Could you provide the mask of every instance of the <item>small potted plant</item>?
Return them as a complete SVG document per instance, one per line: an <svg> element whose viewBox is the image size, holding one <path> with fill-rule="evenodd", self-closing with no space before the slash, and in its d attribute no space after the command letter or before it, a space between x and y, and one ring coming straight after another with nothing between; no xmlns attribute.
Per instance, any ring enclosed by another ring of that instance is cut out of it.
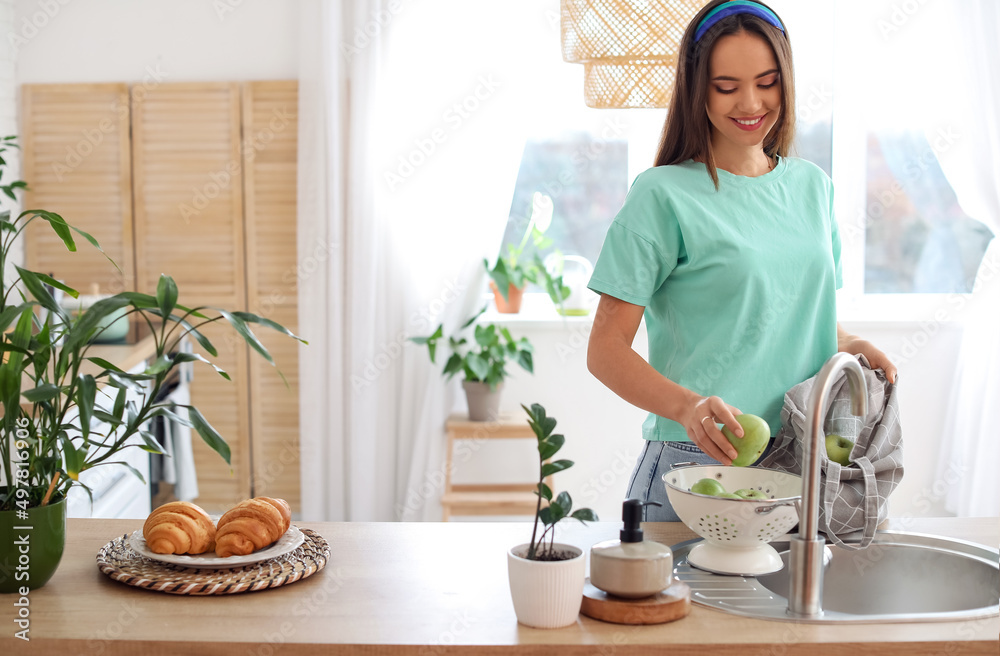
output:
<svg viewBox="0 0 1000 656"><path fill-rule="evenodd" d="M574 509L571 497L565 490L554 497L552 491L545 483L546 478L571 467L575 463L564 459L548 462L561 448L565 441L564 435L553 433L557 423L556 418L547 416L544 407L536 403L529 408L522 405L529 418L529 424L536 436L539 465L539 480L535 493L538 499L530 542L510 548L507 556L510 591L517 618L520 623L537 628L559 628L575 622L581 608L585 578L585 563L583 550L574 546L555 542L555 526L563 519L572 518L583 522L598 521L597 515L589 508Z"/></svg>
<svg viewBox="0 0 1000 656"><path fill-rule="evenodd" d="M507 362L514 361L529 373L533 373L533 348L526 336L515 340L508 328L489 323L475 323L479 316L485 311L485 307L464 323L459 331L460 337L451 336L447 338L451 354L442 372L448 380L460 372L464 375L463 386L467 398L470 421L486 421L495 419L498 415L500 396L504 381L509 374L506 368ZM439 324L432 335L423 337L412 337L409 341L427 346L431 361L435 362L438 344L444 337L443 324ZM472 342L460 334L474 325Z"/></svg>
<svg viewBox="0 0 1000 656"><path fill-rule="evenodd" d="M47 275L15 266L14 280L0 279L0 403L3 407L0 458L0 534L30 540L28 555L22 552L13 538L0 545L0 592L18 592L43 586L59 565L65 542L66 496L71 487L80 486L90 495L90 490L79 479L80 473L101 465L118 464L115 457L125 448L141 448L151 453L163 453L148 429L148 421L159 416L191 427L228 463L230 459L229 445L194 406L179 406L180 412L155 399L174 368L186 362L203 361L228 380L229 376L204 356L181 350L182 340L194 339L210 357L218 356L214 346L201 331L205 325L220 321L227 322L250 347L273 364L271 356L249 327L254 323L299 339L281 325L251 313L204 307L188 308L178 302L178 290L171 276L161 275L155 295L127 291L104 298L73 314L54 299L53 289L78 299L79 292ZM125 372L114 363L89 354L90 347L120 313L149 327L155 342L155 353L143 372ZM0 213L0 271L5 271L13 246L29 224L40 219L51 227L69 251L76 251L74 232L101 250L94 237L69 225L60 215L42 210L27 210L11 221L9 212ZM25 185L19 181L0 188L8 196ZM13 137L6 137L0 147L13 145Z"/></svg>
<svg viewBox="0 0 1000 656"><path fill-rule="evenodd" d="M519 313L524 290L528 283L543 285L553 302L559 305L569 296L570 290L563 282L561 276L551 274L542 261L540 253L552 247L552 240L545 235L552 221L553 203L550 197L539 192L534 192L532 200L532 207L528 225L519 245L507 244L507 255L499 255L495 264L491 269L488 260L484 259L483 264L490 277L490 287L493 292L497 310L501 313ZM530 239L536 251L532 259L526 260L524 253Z"/></svg>

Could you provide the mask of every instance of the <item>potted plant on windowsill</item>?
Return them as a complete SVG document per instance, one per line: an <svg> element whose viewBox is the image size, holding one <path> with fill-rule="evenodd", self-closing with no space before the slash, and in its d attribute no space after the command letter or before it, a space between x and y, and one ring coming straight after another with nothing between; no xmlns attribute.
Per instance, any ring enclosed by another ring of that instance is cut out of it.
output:
<svg viewBox="0 0 1000 656"><path fill-rule="evenodd" d="M146 422L158 416L190 426L229 464L231 450L224 439L194 406L174 406L154 400L175 367L187 362L204 361L228 380L228 374L203 356L182 351L181 342L190 337L212 357L218 356L214 346L201 331L204 325L225 320L250 347L274 365L273 360L249 326L254 323L303 341L278 324L254 314L201 306L189 308L178 303L178 290L171 276L161 275L155 295L127 291L96 301L78 313L71 313L56 301L50 290L57 289L75 299L79 292L47 275L16 267L14 281L0 280L0 349L0 404L3 410L0 448L0 534L17 537L0 544L0 592L25 593L46 583L58 566L65 543L66 495L71 487L80 486L90 495L90 489L78 480L80 473L99 466L121 463L142 479L138 472L115 458L125 448L140 448L151 453L162 453ZM144 371L130 374L109 361L88 354L92 344L122 311L131 319L145 322L154 336L155 354ZM40 220L48 224L70 252L76 250L74 232L101 250L96 238L68 224L60 215L43 210L27 210L11 221L9 212L0 213L0 271L5 271L13 246L28 224ZM9 197L26 186L20 180L0 188ZM0 147L13 146L13 137L6 137ZM179 414L170 407L186 410Z"/></svg>
<svg viewBox="0 0 1000 656"><path fill-rule="evenodd" d="M527 338L514 339L508 328L489 323L477 325L476 321L486 308L485 307L464 323L459 331L459 337L451 336L447 338L451 353L442 373L449 379L461 372L464 378L463 387L467 398L470 421L485 421L497 419L502 386L508 374L506 366L512 360L527 371L533 374L533 347ZM435 363L438 344L444 337L443 324L439 324L431 336L409 338L414 343L427 346L431 361ZM472 342L460 334L474 325Z"/></svg>
<svg viewBox="0 0 1000 656"><path fill-rule="evenodd" d="M482 260L490 279L490 285L498 312L503 313L519 313L524 291L528 283L543 285L550 298L559 306L570 293L570 289L564 284L561 276L551 274L543 263L539 253L552 247L552 240L545 235L552 221L553 203L550 197L535 191L532 200L532 207L528 225L519 245L507 244L507 255L499 255L492 269L487 259ZM525 260L524 253L530 239L537 252L531 260Z"/></svg>
<svg viewBox="0 0 1000 656"><path fill-rule="evenodd" d="M597 515L589 508L573 509L572 499L568 492L560 492L554 499L552 491L544 482L547 477L570 468L575 463L564 459L548 462L563 446L565 439L563 435L553 433L557 423L554 417L547 416L545 408L539 404L534 404L529 408L522 405L529 418L529 424L536 436L539 465L539 479L535 493L538 499L530 542L510 548L507 555L509 582L513 605L519 623L538 628L559 628L575 622L582 604L585 575L585 564L583 550L574 546L555 542L555 527L562 519L573 518L583 522L598 521ZM549 503L543 507L542 499Z"/></svg>

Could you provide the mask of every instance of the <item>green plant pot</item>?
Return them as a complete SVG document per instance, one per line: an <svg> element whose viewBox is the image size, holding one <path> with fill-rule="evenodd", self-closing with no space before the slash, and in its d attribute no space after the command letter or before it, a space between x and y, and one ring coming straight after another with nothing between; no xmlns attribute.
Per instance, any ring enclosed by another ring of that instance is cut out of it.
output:
<svg viewBox="0 0 1000 656"><path fill-rule="evenodd" d="M40 588L49 580L56 570L64 552L66 528L66 502L64 498L56 503L27 509L27 519L18 519L16 510L0 511L0 535L4 541L0 545L0 593L17 593L23 587L30 589Z"/></svg>

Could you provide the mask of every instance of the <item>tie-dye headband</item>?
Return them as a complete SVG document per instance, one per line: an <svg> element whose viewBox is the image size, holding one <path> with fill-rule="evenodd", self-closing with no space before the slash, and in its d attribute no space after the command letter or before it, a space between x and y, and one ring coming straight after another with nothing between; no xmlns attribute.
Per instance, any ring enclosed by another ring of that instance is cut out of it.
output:
<svg viewBox="0 0 1000 656"><path fill-rule="evenodd" d="M777 15L773 12L759 3L748 0L731 0L720 5L708 13L698 25L694 39L697 43L710 28L726 17L738 14L750 14L758 17L784 32L784 27Z"/></svg>

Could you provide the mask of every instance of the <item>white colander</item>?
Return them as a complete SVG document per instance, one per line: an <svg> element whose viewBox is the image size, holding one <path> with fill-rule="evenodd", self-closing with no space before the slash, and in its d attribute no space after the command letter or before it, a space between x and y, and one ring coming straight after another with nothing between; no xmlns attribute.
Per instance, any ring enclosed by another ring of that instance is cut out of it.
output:
<svg viewBox="0 0 1000 656"><path fill-rule="evenodd" d="M798 511L802 484L800 476L756 467L708 466L678 466L662 476L669 500L680 519L704 540L689 552L688 561L691 565L714 573L753 576L775 572L782 568L781 558L769 542L785 534L798 523ZM740 489L755 489L765 493L767 500L728 499L690 492L690 487L703 478L716 479L730 494Z"/></svg>

